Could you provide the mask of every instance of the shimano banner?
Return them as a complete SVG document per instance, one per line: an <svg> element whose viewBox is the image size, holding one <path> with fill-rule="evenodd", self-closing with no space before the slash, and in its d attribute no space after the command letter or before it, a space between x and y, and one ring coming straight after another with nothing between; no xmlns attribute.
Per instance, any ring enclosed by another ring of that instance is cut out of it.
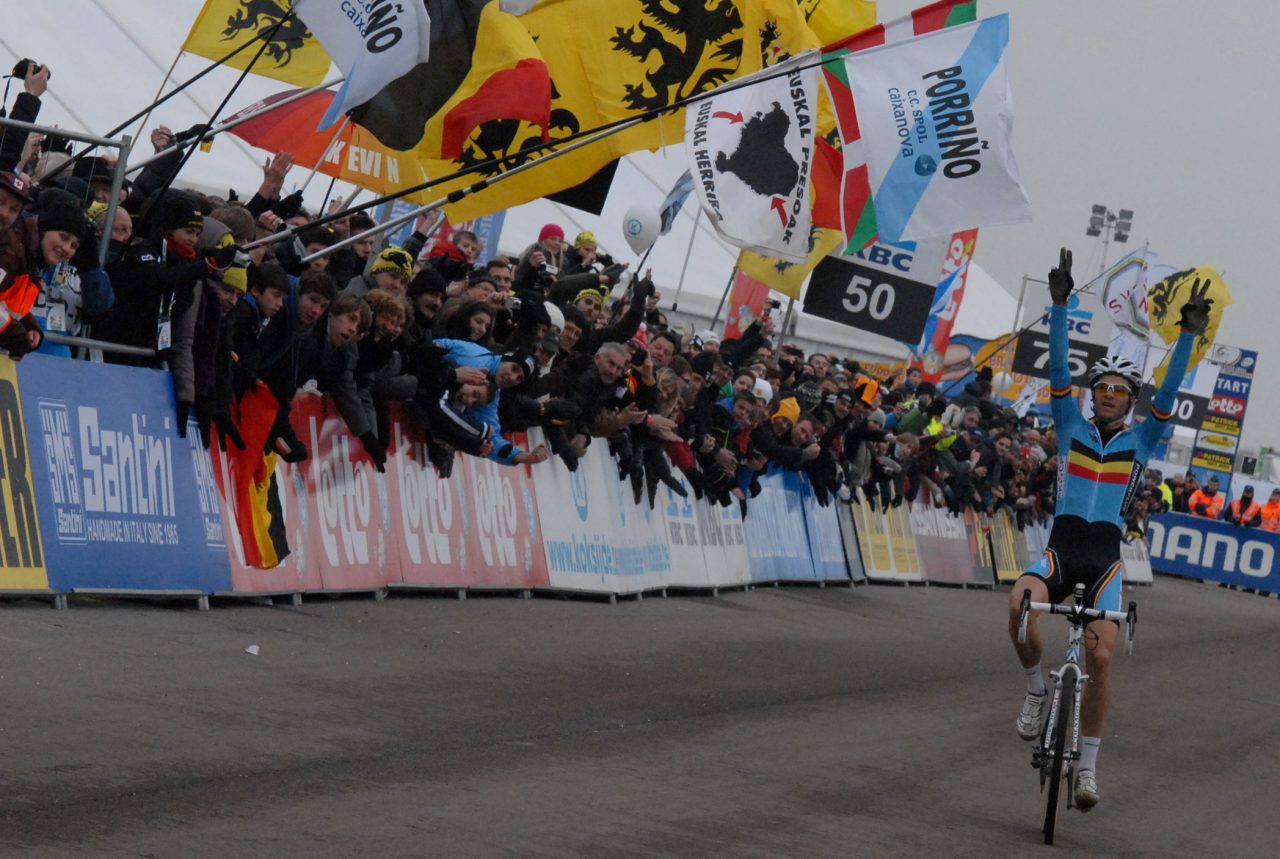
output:
<svg viewBox="0 0 1280 859"><path fill-rule="evenodd" d="M1251 588L1272 593L1280 593L1280 574L1276 562L1277 550L1280 546L1280 535L1258 529L1245 528L1228 523L1183 514L1165 513L1152 517L1149 522L1147 536L1150 547L1150 565L1157 572Z"/></svg>

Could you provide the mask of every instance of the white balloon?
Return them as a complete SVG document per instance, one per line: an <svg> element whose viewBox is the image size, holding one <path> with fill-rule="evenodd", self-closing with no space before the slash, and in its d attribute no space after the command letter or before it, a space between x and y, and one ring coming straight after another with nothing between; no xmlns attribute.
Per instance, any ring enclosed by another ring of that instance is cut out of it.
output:
<svg viewBox="0 0 1280 859"><path fill-rule="evenodd" d="M1001 395L1013 387L1014 381L1011 375L1007 372L1002 372L996 374L993 380L992 388L994 393Z"/></svg>
<svg viewBox="0 0 1280 859"><path fill-rule="evenodd" d="M625 214L623 221L623 230L626 240L635 254L641 254L653 245L659 235L661 226L661 220L658 212L647 206L636 204L629 208Z"/></svg>

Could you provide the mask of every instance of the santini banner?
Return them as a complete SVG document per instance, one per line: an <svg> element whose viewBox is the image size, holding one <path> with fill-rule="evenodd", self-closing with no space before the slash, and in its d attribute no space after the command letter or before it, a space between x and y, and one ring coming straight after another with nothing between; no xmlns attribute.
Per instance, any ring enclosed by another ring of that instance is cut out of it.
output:
<svg viewBox="0 0 1280 859"><path fill-rule="evenodd" d="M792 262L804 262L808 255L811 221L809 177L816 141L818 69L812 66L817 53L809 52L757 74L771 79L748 83L749 77L733 83L730 89L700 103L686 114L686 147L700 201L721 236L736 246Z"/></svg>
<svg viewBox="0 0 1280 859"><path fill-rule="evenodd" d="M880 240L890 242L947 235L966 228L1029 221L1030 205L1018 171L1011 144L1013 112L1005 62L1009 31L1007 14L972 23L949 28L885 47L857 52L844 57L866 151Z"/></svg>

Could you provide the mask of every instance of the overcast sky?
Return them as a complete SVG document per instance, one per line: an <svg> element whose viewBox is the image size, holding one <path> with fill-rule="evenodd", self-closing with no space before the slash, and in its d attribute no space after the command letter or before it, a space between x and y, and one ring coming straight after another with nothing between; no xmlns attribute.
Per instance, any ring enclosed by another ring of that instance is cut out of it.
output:
<svg viewBox="0 0 1280 859"><path fill-rule="evenodd" d="M1268 348L1280 306L1270 283L1277 173L1264 162L1272 148L1273 42L1280 16L1276 3L1248 0L1199 6L1165 0L1077 0L1073 2L979 2L980 16L1011 12L1010 74L1016 109L1014 148L1034 210L1031 224L982 230L975 260L1014 294L1024 273L1042 278L1064 243L1075 251L1078 282L1098 271L1101 243L1083 235L1092 203L1135 210L1134 230L1126 247L1111 246L1110 260L1148 240L1164 261L1180 265L1212 264L1222 273L1237 301L1220 327L1220 341L1259 350L1262 378L1280 365L1280 350ZM0 32L0 65L20 56L46 57L56 72L44 119L101 132L151 100L201 4L201 0L42 0L25 10L23 25ZM250 191L260 176L248 150L225 140L191 163L210 183ZM1280 399L1266 383L1255 386L1245 427L1245 447L1280 444ZM165 111L165 119L176 127L208 116L236 75L221 69ZM693 289L716 292L724 282L716 267L731 258L704 229ZM641 158L655 179L637 184L660 201L659 187L685 168L672 155ZM283 86L251 76L227 108L234 111ZM580 219L578 225L617 231L619 203L613 200L604 220ZM920 3L886 0L879 5L882 21L905 13ZM205 61L185 57L178 65L178 79L195 74ZM681 252L692 222L687 219L683 237L670 236Z"/></svg>

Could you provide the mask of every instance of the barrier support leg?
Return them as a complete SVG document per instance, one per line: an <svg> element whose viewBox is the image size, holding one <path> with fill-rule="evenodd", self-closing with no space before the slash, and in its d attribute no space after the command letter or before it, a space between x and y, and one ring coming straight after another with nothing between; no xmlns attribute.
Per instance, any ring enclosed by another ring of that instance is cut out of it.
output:
<svg viewBox="0 0 1280 859"><path fill-rule="evenodd" d="M197 607L198 611L205 612L210 611L210 601L208 595L201 595L197 601Z"/></svg>

